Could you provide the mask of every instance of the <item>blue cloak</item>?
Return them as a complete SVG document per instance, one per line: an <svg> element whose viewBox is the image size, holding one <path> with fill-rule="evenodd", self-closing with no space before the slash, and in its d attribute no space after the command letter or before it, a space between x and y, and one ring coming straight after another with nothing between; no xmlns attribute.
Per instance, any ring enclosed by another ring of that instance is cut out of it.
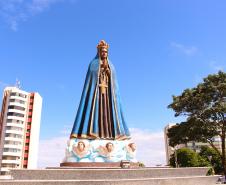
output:
<svg viewBox="0 0 226 185"><path fill-rule="evenodd" d="M75 120L71 134L71 138L97 139L105 139L99 137L98 119L99 103L98 99L99 97L99 89L98 85L99 83L99 79L100 63L97 55L91 62L88 69L84 86L80 102ZM130 135L129 130L126 124L124 117L120 98L118 85L116 77L114 68L110 61L108 61L111 74L110 97L111 105L111 109L113 125L113 139L129 139Z"/></svg>

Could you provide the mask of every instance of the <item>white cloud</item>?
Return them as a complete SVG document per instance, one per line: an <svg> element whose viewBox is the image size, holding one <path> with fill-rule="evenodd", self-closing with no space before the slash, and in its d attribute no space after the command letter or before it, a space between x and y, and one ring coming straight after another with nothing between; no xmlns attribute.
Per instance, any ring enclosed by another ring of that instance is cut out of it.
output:
<svg viewBox="0 0 226 185"><path fill-rule="evenodd" d="M50 7L50 6L59 2L74 2L77 0L0 0L0 15L9 25L12 30L16 31L18 28L18 24L21 22L25 21L30 17L42 12Z"/></svg>
<svg viewBox="0 0 226 185"><path fill-rule="evenodd" d="M131 130L131 134L132 138L135 142L137 146L137 157L138 161L143 162L145 165L150 166L154 166L158 164L165 164L165 153L164 136L163 132L152 132L148 130L142 130L137 128L133 128L129 130Z"/></svg>
<svg viewBox="0 0 226 185"><path fill-rule="evenodd" d="M131 131L132 138L136 144L137 146L137 159L141 162L142 162L147 166L154 166L158 164L165 164L165 156L164 139L163 132L151 132L147 130L143 130L135 128L132 128ZM41 168L48 167L59 166L62 161L64 157L66 145L69 138L69 137L68 133L67 136L56 137L54 138L43 140L40 141L38 167Z"/></svg>
<svg viewBox="0 0 226 185"><path fill-rule="evenodd" d="M182 44L174 42L171 42L170 45L171 47L175 48L186 55L191 56L195 55L198 51L198 48L194 46L186 46Z"/></svg>
<svg viewBox="0 0 226 185"><path fill-rule="evenodd" d="M58 166L59 167L64 157L66 147L67 143L68 137L64 137L60 136L62 137L57 137L40 141L39 146L38 165L39 168L52 167L54 167Z"/></svg>

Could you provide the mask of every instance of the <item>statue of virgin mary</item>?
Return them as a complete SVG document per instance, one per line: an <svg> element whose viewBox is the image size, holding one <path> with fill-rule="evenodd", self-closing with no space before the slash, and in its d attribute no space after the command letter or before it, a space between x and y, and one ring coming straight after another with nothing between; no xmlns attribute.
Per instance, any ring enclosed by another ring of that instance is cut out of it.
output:
<svg viewBox="0 0 226 185"><path fill-rule="evenodd" d="M76 117L74 123L70 138L85 139L97 139L122 140L129 139L130 135L124 116L123 112L120 98L118 85L114 68L110 61L108 59L108 53L109 45L102 39L97 46L97 56L93 59L89 65L81 98Z"/></svg>

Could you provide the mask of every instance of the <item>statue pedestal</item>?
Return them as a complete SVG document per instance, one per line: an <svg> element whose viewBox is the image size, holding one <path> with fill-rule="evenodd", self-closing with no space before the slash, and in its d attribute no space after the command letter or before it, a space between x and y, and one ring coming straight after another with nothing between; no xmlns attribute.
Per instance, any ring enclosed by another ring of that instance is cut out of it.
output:
<svg viewBox="0 0 226 185"><path fill-rule="evenodd" d="M102 162L103 168L105 165L109 167L111 163L114 166L120 167L121 161L128 161L132 163L137 163L136 156L136 147L134 143L130 140L97 140L79 139L73 138L68 141L68 145L66 149L66 154L64 159L62 165L67 165L67 166L71 164L72 166L76 165L79 166L83 165L87 167L89 166L93 166L97 165L99 167ZM109 163L110 164L103 164L105 163ZM79 163L84 163L82 164L77 164Z"/></svg>
<svg viewBox="0 0 226 185"><path fill-rule="evenodd" d="M123 162L106 162L108 163L104 162L65 162L60 164L60 167L73 168L139 168L139 163L135 163L129 162L129 165L126 165L129 167L124 167Z"/></svg>

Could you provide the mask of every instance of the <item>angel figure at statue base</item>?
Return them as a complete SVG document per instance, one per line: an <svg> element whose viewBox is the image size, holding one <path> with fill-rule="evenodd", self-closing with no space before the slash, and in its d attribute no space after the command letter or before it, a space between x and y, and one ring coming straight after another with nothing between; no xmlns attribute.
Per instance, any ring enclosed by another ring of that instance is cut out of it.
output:
<svg viewBox="0 0 226 185"><path fill-rule="evenodd" d="M137 162L136 155L136 147L135 143L130 143L125 147L126 149L126 159L129 161L133 162Z"/></svg>
<svg viewBox="0 0 226 185"><path fill-rule="evenodd" d="M89 144L84 142L85 141L78 141L77 143L72 145L71 152L71 156L68 160L68 162L93 162L90 159L91 152Z"/></svg>
<svg viewBox="0 0 226 185"><path fill-rule="evenodd" d="M100 146L97 150L97 154L98 154L95 158L95 162L120 162L124 157L123 153L118 150L116 150L114 144L112 142L108 142L105 146Z"/></svg>

